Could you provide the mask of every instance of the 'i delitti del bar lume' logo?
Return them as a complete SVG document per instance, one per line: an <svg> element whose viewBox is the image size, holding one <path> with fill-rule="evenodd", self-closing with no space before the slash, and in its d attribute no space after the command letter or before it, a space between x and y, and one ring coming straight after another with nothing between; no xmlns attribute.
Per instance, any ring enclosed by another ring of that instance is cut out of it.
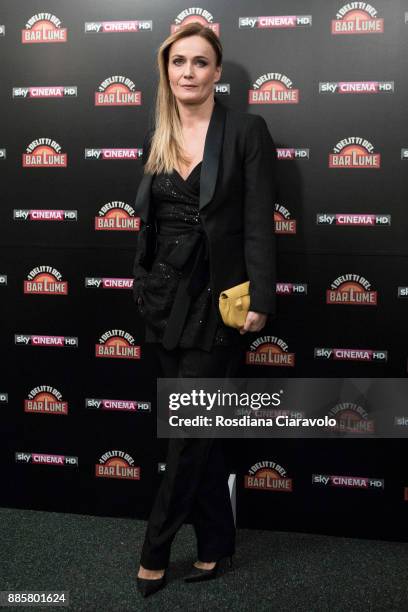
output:
<svg viewBox="0 0 408 612"><path fill-rule="evenodd" d="M299 101L299 89L293 87L293 82L287 75L279 73L267 73L258 77L251 88L248 93L248 104L297 104Z"/></svg>
<svg viewBox="0 0 408 612"><path fill-rule="evenodd" d="M142 92L136 89L135 83L128 77L120 75L114 75L105 79L99 84L98 89L95 93L95 106L140 106L142 103Z"/></svg>
<svg viewBox="0 0 408 612"><path fill-rule="evenodd" d="M178 31L182 27L192 22L197 22L211 29L218 37L220 33L220 28L219 23L214 21L214 16L206 9L199 7L190 7L185 9L176 16L173 23L171 25L171 33Z"/></svg>
<svg viewBox="0 0 408 612"><path fill-rule="evenodd" d="M135 216L135 211L133 207L126 203L121 201L113 201L105 204L99 209L98 214L94 219L94 229L97 231L140 231L140 217Z"/></svg>
<svg viewBox="0 0 408 612"><path fill-rule="evenodd" d="M102 334L98 342L95 346L95 356L98 358L111 358L134 359L140 359L140 346L135 345L135 340L131 334L121 329L115 329L107 331Z"/></svg>
<svg viewBox="0 0 408 612"><path fill-rule="evenodd" d="M355 305L362 306L366 305L373 306L377 306L377 291L372 291L370 282L363 277L357 274L348 273L340 276L332 282L330 287L326 292L326 303L329 304Z"/></svg>
<svg viewBox="0 0 408 612"><path fill-rule="evenodd" d="M28 19L22 32L22 44L39 43L63 43L67 42L67 29L62 27L62 23L60 19L53 14L44 12L33 15Z"/></svg>
<svg viewBox="0 0 408 612"><path fill-rule="evenodd" d="M262 490L274 492L293 492L293 480L288 477L286 469L274 461L264 460L256 463L249 468L248 474L244 475L244 487L248 489Z"/></svg>
<svg viewBox="0 0 408 612"><path fill-rule="evenodd" d="M371 34L384 33L384 19L378 17L378 12L376 8L370 4L365 2L356 1L350 2L342 6L337 12L335 18L331 22L331 34L336 35Z"/></svg>
<svg viewBox="0 0 408 612"><path fill-rule="evenodd" d="M64 401L61 392L49 385L39 385L30 391L27 398L24 401L24 411L30 413L54 414L55 415L60 414L67 415L69 406L67 401Z"/></svg>

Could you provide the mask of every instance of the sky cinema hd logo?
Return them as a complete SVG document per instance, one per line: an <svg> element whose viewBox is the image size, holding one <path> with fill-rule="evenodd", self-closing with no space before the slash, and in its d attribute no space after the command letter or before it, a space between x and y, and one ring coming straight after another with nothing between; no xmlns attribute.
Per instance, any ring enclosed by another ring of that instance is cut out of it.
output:
<svg viewBox="0 0 408 612"><path fill-rule="evenodd" d="M349 348L330 348L316 347L314 350L314 358L329 360L352 361L376 362L383 363L387 362L388 356L388 352L385 350L361 349Z"/></svg>
<svg viewBox="0 0 408 612"><path fill-rule="evenodd" d="M133 278L94 277L85 277L85 287L97 288L106 289L133 289Z"/></svg>
<svg viewBox="0 0 408 612"><path fill-rule="evenodd" d="M239 29L276 29L304 27L312 25L312 15L275 15L273 16L240 17L239 18Z"/></svg>
<svg viewBox="0 0 408 612"><path fill-rule="evenodd" d="M24 451L22 452L17 451L15 454L15 462L17 463L37 465L52 465L61 467L70 466L78 467L78 457L74 456L68 456L64 455L52 454L29 452Z"/></svg>
<svg viewBox="0 0 408 612"><path fill-rule="evenodd" d="M354 81L350 82L319 82L319 93L344 94L365 94L394 93L394 81Z"/></svg>
<svg viewBox="0 0 408 612"><path fill-rule="evenodd" d="M355 213L317 213L316 218L316 225L337 225L344 226L383 227L391 226L391 215L387 214L381 214L369 213L365 214Z"/></svg>
<svg viewBox="0 0 408 612"><path fill-rule="evenodd" d="M366 139L359 137L352 136L341 140L333 148L333 153L329 153L329 168L357 168L380 169L380 153L374 153L374 146Z"/></svg>
<svg viewBox="0 0 408 612"><path fill-rule="evenodd" d="M78 217L78 210L66 210L44 209L13 209L13 220L30 221L77 221Z"/></svg>
<svg viewBox="0 0 408 612"><path fill-rule="evenodd" d="M297 104L299 101L299 90L294 88L291 80L285 75L278 73L269 73L261 75L253 84L253 88L248 91L248 104Z"/></svg>
<svg viewBox="0 0 408 612"><path fill-rule="evenodd" d="M248 489L265 490L275 492L293 492L293 480L287 476L286 470L278 464L272 461L265 460L256 463L248 470L248 474L244 476L244 487Z"/></svg>
<svg viewBox="0 0 408 612"><path fill-rule="evenodd" d="M184 10L175 17L173 25L171 23L171 33L178 31L181 27L186 25L191 22L197 22L213 30L213 31L219 37L220 29L220 24L214 22L214 17L208 10L198 7L191 7Z"/></svg>
<svg viewBox="0 0 408 612"><path fill-rule="evenodd" d="M377 306L377 291L372 291L371 286L368 280L361 276L356 274L344 274L333 281L330 288L326 292L326 303L329 304L355 305L362 306L366 305L373 306Z"/></svg>
<svg viewBox="0 0 408 612"><path fill-rule="evenodd" d="M62 23L60 19L51 13L39 13L32 16L26 23L25 27L22 31L22 44L37 43L63 43L67 42L67 29L61 27Z"/></svg>
<svg viewBox="0 0 408 612"><path fill-rule="evenodd" d="M293 160L301 160L310 158L310 148L276 148L277 158L279 160L286 160L284 161Z"/></svg>
<svg viewBox="0 0 408 612"><path fill-rule="evenodd" d="M143 153L143 149L141 148L86 148L84 153L85 159L89 160L90 159L98 161L105 160L137 160L141 158Z"/></svg>
<svg viewBox="0 0 408 612"><path fill-rule="evenodd" d="M334 35L349 34L375 34L384 32L384 20L378 17L378 12L373 6L365 2L354 1L356 2L350 2L342 6L337 12L336 17L331 23L331 33Z"/></svg>
<svg viewBox="0 0 408 612"><path fill-rule="evenodd" d="M114 75L104 80L98 87L98 91L95 92L95 106L140 106L142 103L142 96L141 91L136 90L135 84L130 78L119 75Z"/></svg>
<svg viewBox="0 0 408 612"><path fill-rule="evenodd" d="M276 295L307 295L307 284L303 283L276 282Z"/></svg>
<svg viewBox="0 0 408 612"><path fill-rule="evenodd" d="M61 98L69 98L77 96L77 86L39 86L17 87L13 87L12 92L12 97L16 99Z"/></svg>
<svg viewBox="0 0 408 612"><path fill-rule="evenodd" d="M86 22L84 24L84 30L85 34L93 33L93 34L116 33L122 34L125 33L135 33L143 31L152 31L153 25L151 20L114 20L116 21Z"/></svg>
<svg viewBox="0 0 408 612"><path fill-rule="evenodd" d="M372 489L377 490L384 489L384 479L352 476L334 475L330 475L312 474L312 484L318 485L339 487L363 489Z"/></svg>
<svg viewBox="0 0 408 612"><path fill-rule="evenodd" d="M85 408L89 409L100 410L120 411L144 413L151 412L151 404L150 402L135 400L120 400L108 399L86 398L85 401Z"/></svg>
<svg viewBox="0 0 408 612"><path fill-rule="evenodd" d="M23 334L19 333L14 335L15 344L23 346L33 346L37 347L41 346L62 348L67 347L71 347L78 348L78 337L58 336L53 335L27 334Z"/></svg>
<svg viewBox="0 0 408 612"><path fill-rule="evenodd" d="M398 286L397 291L397 297L400 298L408 298L408 286Z"/></svg>
<svg viewBox="0 0 408 612"><path fill-rule="evenodd" d="M135 211L133 207L121 201L113 201L105 204L98 210L98 216L94 217L94 229L97 231L140 231L140 217L135 216Z"/></svg>

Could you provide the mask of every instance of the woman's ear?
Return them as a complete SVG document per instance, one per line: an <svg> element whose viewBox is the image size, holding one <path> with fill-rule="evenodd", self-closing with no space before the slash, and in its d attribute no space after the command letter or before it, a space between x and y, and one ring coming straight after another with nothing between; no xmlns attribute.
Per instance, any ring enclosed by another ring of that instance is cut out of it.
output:
<svg viewBox="0 0 408 612"><path fill-rule="evenodd" d="M218 67L216 67L217 76L218 77L214 79L214 83L217 83L220 79L222 72L222 67L220 66Z"/></svg>

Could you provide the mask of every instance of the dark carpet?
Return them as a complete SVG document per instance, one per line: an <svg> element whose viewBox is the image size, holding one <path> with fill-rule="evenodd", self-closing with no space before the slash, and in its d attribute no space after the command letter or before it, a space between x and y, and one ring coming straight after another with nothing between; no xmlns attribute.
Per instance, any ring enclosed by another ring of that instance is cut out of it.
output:
<svg viewBox="0 0 408 612"><path fill-rule="evenodd" d="M0 512L0 590L48 590L69 591L70 608L19 606L18 610L62 610L106 612L155 611L276 611L335 612L408 611L408 543L356 539L318 535L237 529L237 548L233 567L215 580L200 584L186 584L181 579L195 559L195 540L192 525L183 525L173 544L167 587L145 600L137 591L135 579L146 523L138 520L2 508Z"/></svg>

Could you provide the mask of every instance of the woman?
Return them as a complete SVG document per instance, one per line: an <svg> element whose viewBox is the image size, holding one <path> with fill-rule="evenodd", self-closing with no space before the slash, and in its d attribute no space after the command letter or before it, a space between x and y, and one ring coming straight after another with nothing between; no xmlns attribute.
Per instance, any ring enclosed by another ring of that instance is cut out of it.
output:
<svg viewBox="0 0 408 612"><path fill-rule="evenodd" d="M190 23L167 38L158 50L159 81L156 104L155 129L148 132L144 144L144 174L138 190L135 207L141 223L134 265L134 298L146 325L146 342L154 342L165 377L232 377L239 360L243 360L243 342L248 332L259 332L275 310L275 248L273 223L276 151L265 122L260 116L228 110L214 96L214 85L221 77L222 49L218 36L200 23ZM197 539L198 558L186 582L215 578L221 558L231 557L235 549L235 528L228 487L228 476L220 439L178 439L170 439L165 473L150 516L142 551L138 576L138 588L145 597L164 586L171 544L178 529L188 519L192 521ZM218 297L221 291L250 280L251 308L240 331L224 325L218 309Z"/></svg>

